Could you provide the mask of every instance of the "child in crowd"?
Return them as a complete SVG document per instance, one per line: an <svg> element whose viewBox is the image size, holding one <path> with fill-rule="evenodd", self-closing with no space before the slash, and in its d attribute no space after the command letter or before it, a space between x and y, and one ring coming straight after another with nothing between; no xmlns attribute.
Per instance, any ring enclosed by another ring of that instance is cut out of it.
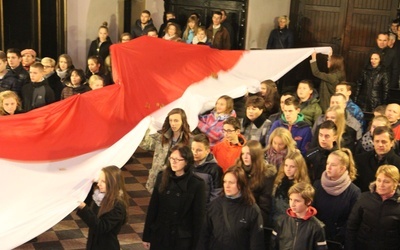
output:
<svg viewBox="0 0 400 250"><path fill-rule="evenodd" d="M121 34L120 38L120 42L123 43L130 42L128 41L132 40L132 37L130 33L129 32L125 32Z"/></svg>
<svg viewBox="0 0 400 250"><path fill-rule="evenodd" d="M155 27L151 27L151 29L150 27L147 33L147 36L158 38L158 33L156 28Z"/></svg>
<svg viewBox="0 0 400 250"><path fill-rule="evenodd" d="M276 84L274 81L270 80L265 80L260 83L260 89L259 96L263 97L265 102L265 109L264 111L268 117L272 114L279 112L279 101L280 99Z"/></svg>
<svg viewBox="0 0 400 250"><path fill-rule="evenodd" d="M301 182L293 185L289 190L289 202L290 208L287 210L287 214L279 217L273 232L272 235L271 245L273 250L284 249L307 249L324 250L328 249L324 230L324 224L315 217L317 213L316 209L311 206L315 192L314 188L309 183Z"/></svg>
<svg viewBox="0 0 400 250"><path fill-rule="evenodd" d="M193 39L192 44L197 44L201 43L202 44L206 44L210 45L208 41L208 39L206 33L206 28L203 26L201 26L197 28L197 31L195 37Z"/></svg>
<svg viewBox="0 0 400 250"><path fill-rule="evenodd" d="M373 115L376 116L385 116L386 105L380 105L373 110Z"/></svg>
<svg viewBox="0 0 400 250"><path fill-rule="evenodd" d="M21 113L21 102L18 96L15 92L9 90L5 90L7 91L0 92L0 116L12 115L16 114Z"/></svg>
<svg viewBox="0 0 400 250"><path fill-rule="evenodd" d="M119 168L115 166L109 166L102 169L99 175L97 186L93 192L92 198L90 196L86 199L91 203L81 202L78 208L77 215L89 226L88 239L86 249L105 249L116 250L120 249L120 245L117 236L121 229L128 219L128 210L129 206L128 197L125 186L124 179Z"/></svg>
<svg viewBox="0 0 400 250"><path fill-rule="evenodd" d="M56 72L57 74L60 78L63 83L70 78L71 71L74 69L74 64L73 66L72 58L67 54L63 54L59 56L58 59L56 67Z"/></svg>
<svg viewBox="0 0 400 250"><path fill-rule="evenodd" d="M177 24L170 22L172 23L168 23L165 29L165 34L163 38L163 39L168 40L172 40L176 41L181 36L181 32L180 28Z"/></svg>
<svg viewBox="0 0 400 250"><path fill-rule="evenodd" d="M98 75L102 77L104 81L104 86L112 84L112 81L110 73L109 73L105 64L101 57L97 56L90 56L87 61L88 63L89 72L86 74L86 78L90 78L90 76L94 75Z"/></svg>
<svg viewBox="0 0 400 250"><path fill-rule="evenodd" d="M49 104L54 102L55 100L54 92L48 84L47 79L44 78L43 64L36 62L30 66L30 71L29 73L31 81L30 83L23 86L22 91L23 107L24 113L29 111Z"/></svg>
<svg viewBox="0 0 400 250"><path fill-rule="evenodd" d="M216 161L213 154L210 151L210 142L205 134L199 134L194 136L191 144L191 148L194 158L194 166L193 170L196 175L200 177L205 181L206 185L206 192L207 204L213 200L219 196L222 190L222 177L223 173L221 168Z"/></svg>
<svg viewBox="0 0 400 250"><path fill-rule="evenodd" d="M273 208L272 217L273 221L276 222L279 216L284 215L289 207L289 199L288 192L290 188L295 184L301 182L310 183L310 180L308 174L306 162L300 152L296 151L290 153L286 156L282 165L279 170L274 182L273 195L274 204Z"/></svg>
<svg viewBox="0 0 400 250"><path fill-rule="evenodd" d="M224 139L220 142L215 145L213 149L213 153L219 165L223 169L224 173L229 167L233 166L238 158L240 157L242 148L246 141L244 137L240 133L240 121L235 117L229 117L223 122L223 127Z"/></svg>
<svg viewBox="0 0 400 250"><path fill-rule="evenodd" d="M77 94L81 94L90 90L88 85L86 84L86 80L84 72L82 69L73 69L71 73L70 79L71 80L66 83L66 87L62 90L61 95L61 100L62 100Z"/></svg>
<svg viewBox="0 0 400 250"><path fill-rule="evenodd" d="M295 152L297 148L296 143L293 138L289 130L285 128L279 127L274 130L269 137L266 148L264 157L267 162L274 165L278 171L282 163L284 158L289 154Z"/></svg>
<svg viewBox="0 0 400 250"><path fill-rule="evenodd" d="M196 17L189 17L187 23L187 25L182 37L183 41L184 41L188 44L191 44L195 35L197 31L198 26L197 24L198 22Z"/></svg>
<svg viewBox="0 0 400 250"><path fill-rule="evenodd" d="M304 116L304 121L310 125L311 127L314 123L322 113L321 107L319 105L318 93L317 92L314 88L312 81L308 80L303 80L299 82L297 89L297 97L299 98L300 102L300 111Z"/></svg>
<svg viewBox="0 0 400 250"><path fill-rule="evenodd" d="M255 140L259 141L265 147L265 138L271 126L271 122L267 118L266 114L263 112L265 108L265 102L263 98L258 96L250 96L246 101L246 117L243 119L241 132L247 140Z"/></svg>
<svg viewBox="0 0 400 250"><path fill-rule="evenodd" d="M149 135L150 130L148 130L143 140L139 146L146 150L150 150L154 151L154 153L152 165L149 171L149 176L146 185L147 190L152 193L156 180L158 173L166 168L166 164L170 153L170 149L177 144L182 144L188 146L190 145L190 136L191 138L190 128L188 123L186 114L184 110L179 108L175 108L169 112L164 122L161 130L154 134Z"/></svg>
<svg viewBox="0 0 400 250"><path fill-rule="evenodd" d="M88 81L90 89L94 90L96 89L103 88L104 86L104 80L101 76L97 75L92 75L89 79L89 81Z"/></svg>
<svg viewBox="0 0 400 250"><path fill-rule="evenodd" d="M267 135L267 140L272 132L278 127L283 127L288 129L291 133L293 138L297 143L297 147L303 155L305 155L309 142L311 141L312 135L310 126L304 121L304 115L300 113L300 105L298 100L293 97L289 97L291 98L286 99L284 103L283 116L282 114L281 118L273 123L268 136Z"/></svg>
<svg viewBox="0 0 400 250"><path fill-rule="evenodd" d="M223 123L227 118L231 116L236 117L236 113L233 109L233 100L230 96L222 95L217 101L214 108L210 114L199 116L199 120L198 127L200 131L206 134L210 141L211 150L214 145L222 140L224 136L222 131L223 129Z"/></svg>

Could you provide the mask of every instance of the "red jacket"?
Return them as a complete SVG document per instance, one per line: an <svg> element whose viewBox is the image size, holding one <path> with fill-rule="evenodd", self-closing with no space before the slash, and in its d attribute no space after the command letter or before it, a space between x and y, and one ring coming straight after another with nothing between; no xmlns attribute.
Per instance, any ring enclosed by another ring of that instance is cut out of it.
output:
<svg viewBox="0 0 400 250"><path fill-rule="evenodd" d="M232 144L226 140L224 140L215 145L212 151L216 160L217 160L218 165L222 168L224 172L230 167L234 165L236 161L240 156L241 154L241 150L243 146L246 142L245 138L240 134L239 135L239 143L237 144Z"/></svg>

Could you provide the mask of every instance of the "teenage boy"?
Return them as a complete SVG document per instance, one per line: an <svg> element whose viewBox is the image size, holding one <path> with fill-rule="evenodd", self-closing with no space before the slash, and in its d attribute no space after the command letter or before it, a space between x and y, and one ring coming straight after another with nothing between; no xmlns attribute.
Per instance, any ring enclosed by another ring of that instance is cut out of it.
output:
<svg viewBox="0 0 400 250"><path fill-rule="evenodd" d="M222 182L223 174L222 169L217 163L213 155L210 151L210 143L208 137L204 134L199 134L194 136L191 144L191 148L194 158L194 173L200 177L205 181L206 185L206 190L207 204L213 200L218 197L222 190Z"/></svg>
<svg viewBox="0 0 400 250"><path fill-rule="evenodd" d="M48 84L47 79L44 78L44 69L42 63L36 62L30 66L30 70L29 74L30 74L31 83L27 84L22 88L23 110L27 112L33 109L41 107L54 102L55 100L54 92Z"/></svg>
<svg viewBox="0 0 400 250"><path fill-rule="evenodd" d="M266 140L267 142L269 137L276 127L283 127L287 129L291 132L293 139L297 142L297 147L301 152L303 156L305 156L308 145L312 138L312 134L310 126L304 121L304 116L300 112L299 102L295 97L290 97L285 100L284 104L283 113L280 118L280 119L274 122L267 136Z"/></svg>
<svg viewBox="0 0 400 250"><path fill-rule="evenodd" d="M9 67L14 75L18 80L18 88L22 89L22 87L30 82L29 73L23 68L22 64L21 51L15 48L11 48L7 50L7 62ZM21 93L19 89L18 94L22 94Z"/></svg>
<svg viewBox="0 0 400 250"><path fill-rule="evenodd" d="M11 71L7 69L7 58L6 54L2 51L0 51L0 92L7 90L10 90L15 92L20 95L21 88L16 77Z"/></svg>
<svg viewBox="0 0 400 250"><path fill-rule="evenodd" d="M321 179L322 174L326 168L326 161L330 153L338 149L336 142L337 140L337 128L334 122L330 120L326 120L319 126L318 134L314 135L318 137L318 146L310 149L307 152L305 159L307 163L309 176L312 184L316 180Z"/></svg>
<svg viewBox="0 0 400 250"><path fill-rule="evenodd" d="M267 119L267 115L264 111L265 107L265 102L263 98L258 96L252 96L247 99L246 104L246 117L243 118L241 132L247 140L256 140L260 142L265 147L265 137L271 126L271 121Z"/></svg>
<svg viewBox="0 0 400 250"><path fill-rule="evenodd" d="M219 11L215 11L212 16L212 23L207 30L207 36L211 41L212 47L215 48L223 50L227 50L231 49L230 38L230 36L228 30L221 24L222 18L222 13Z"/></svg>
<svg viewBox="0 0 400 250"><path fill-rule="evenodd" d="M336 93L340 93L344 95L346 99L346 111L347 111L361 123L359 124L364 124L365 122L364 118L364 114L359 106L352 101L350 97L352 93L351 89L351 85L348 83L343 81L337 84L336 87L335 91Z"/></svg>
<svg viewBox="0 0 400 250"><path fill-rule="evenodd" d="M230 167L234 165L236 161L240 156L243 145L246 143L246 139L240 134L240 127L241 129L240 121L235 117L228 117L223 124L223 129L224 139L220 142L215 145L212 151L217 161L219 166L223 169L223 173Z"/></svg>
<svg viewBox="0 0 400 250"><path fill-rule="evenodd" d="M318 94L314 87L313 83L309 80L303 80L298 84L297 91L297 96L300 101L300 108L301 112L304 116L304 121L308 123L311 127L313 124L318 118L322 113L322 110L319 104Z"/></svg>
<svg viewBox="0 0 400 250"><path fill-rule="evenodd" d="M287 211L287 215L284 215L279 218L272 233L271 249L275 250L282 249L310 249L323 250L328 249L324 229L324 224L315 217L317 213L316 209L311 206L315 192L314 188L309 183L301 182L293 185L289 190L289 204L290 208Z"/></svg>

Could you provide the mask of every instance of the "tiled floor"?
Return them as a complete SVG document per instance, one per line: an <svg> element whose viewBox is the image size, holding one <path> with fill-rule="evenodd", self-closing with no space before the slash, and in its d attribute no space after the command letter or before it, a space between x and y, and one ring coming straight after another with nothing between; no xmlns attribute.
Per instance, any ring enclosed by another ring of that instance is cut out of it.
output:
<svg viewBox="0 0 400 250"><path fill-rule="evenodd" d="M146 182L148 174L148 170L151 166L152 158L152 154L148 152L144 151L139 148L134 155L122 169L125 178L126 186L130 198L129 221L122 229L118 237L123 250L134 250L138 249L143 250L141 239L147 207L151 196L144 186ZM38 236L36 242L29 242L15 249L24 250L50 250L73 249L85 249L86 239L88 232L87 225L78 217L74 211L60 222L44 233Z"/></svg>

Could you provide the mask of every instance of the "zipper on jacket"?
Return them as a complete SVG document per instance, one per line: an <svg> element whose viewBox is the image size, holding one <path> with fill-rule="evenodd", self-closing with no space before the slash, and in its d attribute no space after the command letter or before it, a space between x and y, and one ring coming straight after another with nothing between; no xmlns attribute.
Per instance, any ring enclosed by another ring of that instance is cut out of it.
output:
<svg viewBox="0 0 400 250"><path fill-rule="evenodd" d="M298 226L299 222L297 220L296 222L296 227L295 236L293 241L293 245L292 249L295 249L296 240L297 240Z"/></svg>

